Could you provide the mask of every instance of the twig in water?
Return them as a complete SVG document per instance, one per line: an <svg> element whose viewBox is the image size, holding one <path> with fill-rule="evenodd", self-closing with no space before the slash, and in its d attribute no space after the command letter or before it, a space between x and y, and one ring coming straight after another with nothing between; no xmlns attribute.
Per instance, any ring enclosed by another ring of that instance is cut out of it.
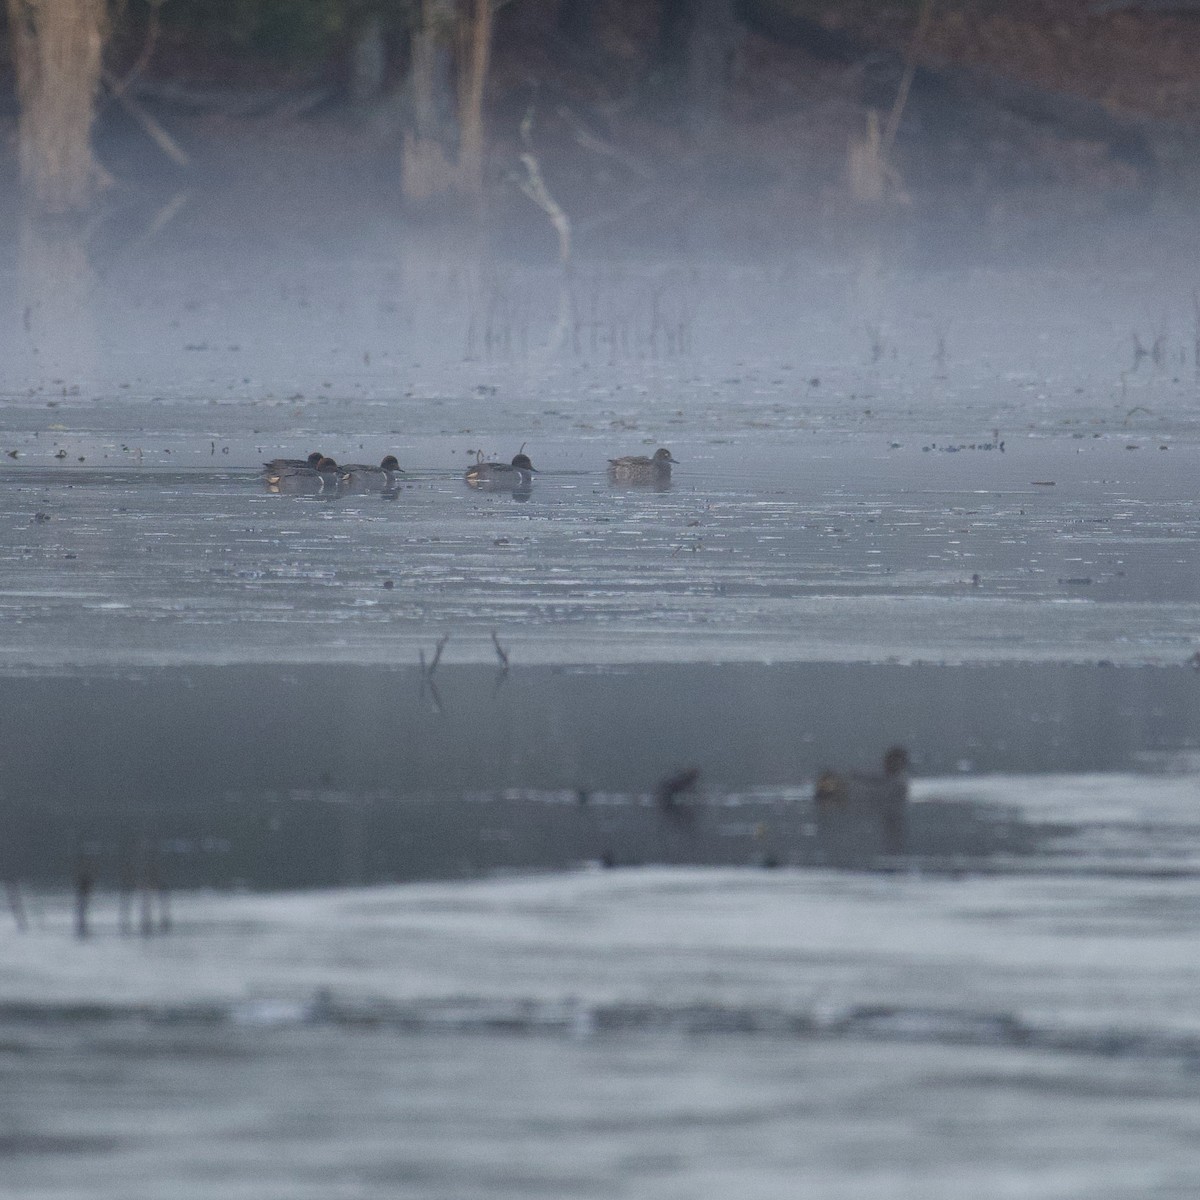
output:
<svg viewBox="0 0 1200 1200"><path fill-rule="evenodd" d="M436 644L432 658L427 665L424 649L419 649L419 659L421 670L421 693L423 697L428 692L433 710L440 714L444 709L433 676L439 664L442 653L450 635L446 634L441 637Z"/></svg>
<svg viewBox="0 0 1200 1200"><path fill-rule="evenodd" d="M422 681L422 695L428 694L432 710L439 715L443 712L443 707L437 687L433 680L426 675Z"/></svg>
<svg viewBox="0 0 1200 1200"><path fill-rule="evenodd" d="M446 634L441 637L436 644L433 656L427 667L425 664L424 651L420 650L420 658L422 669L427 679L431 680L439 664L445 646L449 639L450 634Z"/></svg>
<svg viewBox="0 0 1200 1200"><path fill-rule="evenodd" d="M491 636L496 653L501 665L502 670L506 672L509 668L509 657L507 653L501 645L495 630L491 630Z"/></svg>

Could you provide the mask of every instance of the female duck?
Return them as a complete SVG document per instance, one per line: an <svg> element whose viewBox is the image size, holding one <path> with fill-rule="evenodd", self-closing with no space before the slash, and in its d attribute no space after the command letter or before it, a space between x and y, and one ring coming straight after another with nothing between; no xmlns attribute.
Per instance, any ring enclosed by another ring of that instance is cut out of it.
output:
<svg viewBox="0 0 1200 1200"><path fill-rule="evenodd" d="M465 472L465 480L470 486L498 490L515 490L529 486L532 482L532 474L537 472L528 456L522 452L517 454L510 464L479 461Z"/></svg>
<svg viewBox="0 0 1200 1200"><path fill-rule="evenodd" d="M325 457L321 451L317 450L309 454L306 459L282 458L277 458L263 464L263 473L267 474L293 468L315 467Z"/></svg>
<svg viewBox="0 0 1200 1200"><path fill-rule="evenodd" d="M652 457L642 456L628 456L609 460L608 472L614 480L632 483L654 483L670 479L672 464L678 464L667 448L659 448Z"/></svg>
<svg viewBox="0 0 1200 1200"><path fill-rule="evenodd" d="M266 483L273 488L307 488L336 489L341 480L343 474L334 459L322 455L312 466L306 464L267 470L265 474Z"/></svg>
<svg viewBox="0 0 1200 1200"><path fill-rule="evenodd" d="M881 856L905 853L907 838L908 776L909 754L903 746L893 746L884 754L882 775L844 774L825 769L819 774L814 787L818 832L829 861L837 865L863 865Z"/></svg>

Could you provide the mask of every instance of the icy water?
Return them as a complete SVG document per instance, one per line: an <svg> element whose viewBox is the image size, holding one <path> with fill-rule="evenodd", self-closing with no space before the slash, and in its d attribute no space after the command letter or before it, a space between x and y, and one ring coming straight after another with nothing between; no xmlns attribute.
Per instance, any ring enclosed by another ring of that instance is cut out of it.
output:
<svg viewBox="0 0 1200 1200"><path fill-rule="evenodd" d="M1196 929L1200 843L1196 383L1189 279L1147 281L1132 268L1106 289L1088 271L867 278L776 270L594 274L565 358L539 358L555 288L518 275L431 317L385 259L162 286L125 268L136 303L93 313L102 369L10 388L0 408L0 798L9 911L0 922L0 1195L18 1197L973 1197L1194 1197L1200 1187L1200 1021ZM910 746L915 771L907 851L857 871L830 870L816 827L810 781L825 764L869 770L895 741ZM272 494L256 473L262 459L317 449L358 462L395 452L408 472L396 489ZM507 461L524 442L539 471L528 490L477 493L461 477L479 453ZM680 460L668 488L613 486L604 462L664 445ZM669 811L654 800L659 781L695 767L698 783ZM93 881L87 938L79 939L68 886L81 873Z"/></svg>
<svg viewBox="0 0 1200 1200"><path fill-rule="evenodd" d="M974 442L883 433L742 437L734 448L664 433L680 461L667 491L608 483L604 444L541 437L534 448L539 471L527 493L475 493L461 478L476 446L507 454L516 437L422 442L416 449L379 438L355 453L374 461L398 447L410 471L396 489L271 495L248 464L238 470L93 465L107 447L90 445L83 465L9 466L2 470L3 664L12 668L265 660L410 663L448 634L447 661L492 661L494 630L515 663L771 660L900 661L1064 660L1178 664L1190 655L1196 623L1198 517L1192 500L1200 447L1122 434L1010 438ZM617 450L644 450L640 435L606 442ZM239 449L243 461L277 449ZM305 454L313 435L290 451Z"/></svg>
<svg viewBox="0 0 1200 1200"><path fill-rule="evenodd" d="M807 871L692 870L637 870L268 897L177 897L170 936L121 939L109 923L84 944L71 944L69 912L40 904L26 935L3 929L3 1194L17 1196L653 1196L1187 1197L1200 1186L1195 873L932 878Z"/></svg>

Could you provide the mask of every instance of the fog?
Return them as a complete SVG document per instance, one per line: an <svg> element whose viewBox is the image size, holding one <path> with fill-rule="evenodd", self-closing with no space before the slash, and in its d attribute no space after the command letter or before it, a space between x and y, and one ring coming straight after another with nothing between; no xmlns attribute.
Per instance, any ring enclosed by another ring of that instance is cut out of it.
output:
<svg viewBox="0 0 1200 1200"><path fill-rule="evenodd" d="M739 70L727 103L686 106L652 74L635 87L629 62L523 48L518 4L501 8L481 199L405 202L394 111L335 89L197 89L151 77L129 95L186 152L187 168L165 158L130 107L103 106L94 146L116 182L83 218L31 218L6 175L0 197L0 876L5 884L0 981L0 1196L442 1196L1183 1197L1197 1194L1194 923L1197 868L1200 378L1195 139L1187 125L968 65L859 54L843 29L756 25L770 5L740 5ZM884 795L879 761L897 743L911 756L901 843L849 848L830 832L828 793ZM314 452L369 466L395 453L402 476L266 478L263 461ZM477 489L463 473L522 451L537 471ZM677 465L612 473L608 460L661 447Z"/></svg>

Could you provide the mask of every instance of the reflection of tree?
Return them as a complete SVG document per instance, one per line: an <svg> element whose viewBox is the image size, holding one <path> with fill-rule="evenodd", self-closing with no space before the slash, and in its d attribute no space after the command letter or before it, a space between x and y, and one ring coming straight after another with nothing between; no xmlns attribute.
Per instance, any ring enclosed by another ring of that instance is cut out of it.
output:
<svg viewBox="0 0 1200 1200"><path fill-rule="evenodd" d="M99 83L107 24L106 0L6 0L20 102L19 155L22 182L31 198L44 211L56 213L84 209L94 189L110 180L93 156L90 140L96 90Z"/></svg>
<svg viewBox="0 0 1200 1200"><path fill-rule="evenodd" d="M73 380L83 377L95 377L98 364L97 339L94 305L95 279L87 256L86 231L81 222L64 218L48 219L26 214L21 223L18 253L18 300L27 347L32 357L29 366L34 377Z"/></svg>

